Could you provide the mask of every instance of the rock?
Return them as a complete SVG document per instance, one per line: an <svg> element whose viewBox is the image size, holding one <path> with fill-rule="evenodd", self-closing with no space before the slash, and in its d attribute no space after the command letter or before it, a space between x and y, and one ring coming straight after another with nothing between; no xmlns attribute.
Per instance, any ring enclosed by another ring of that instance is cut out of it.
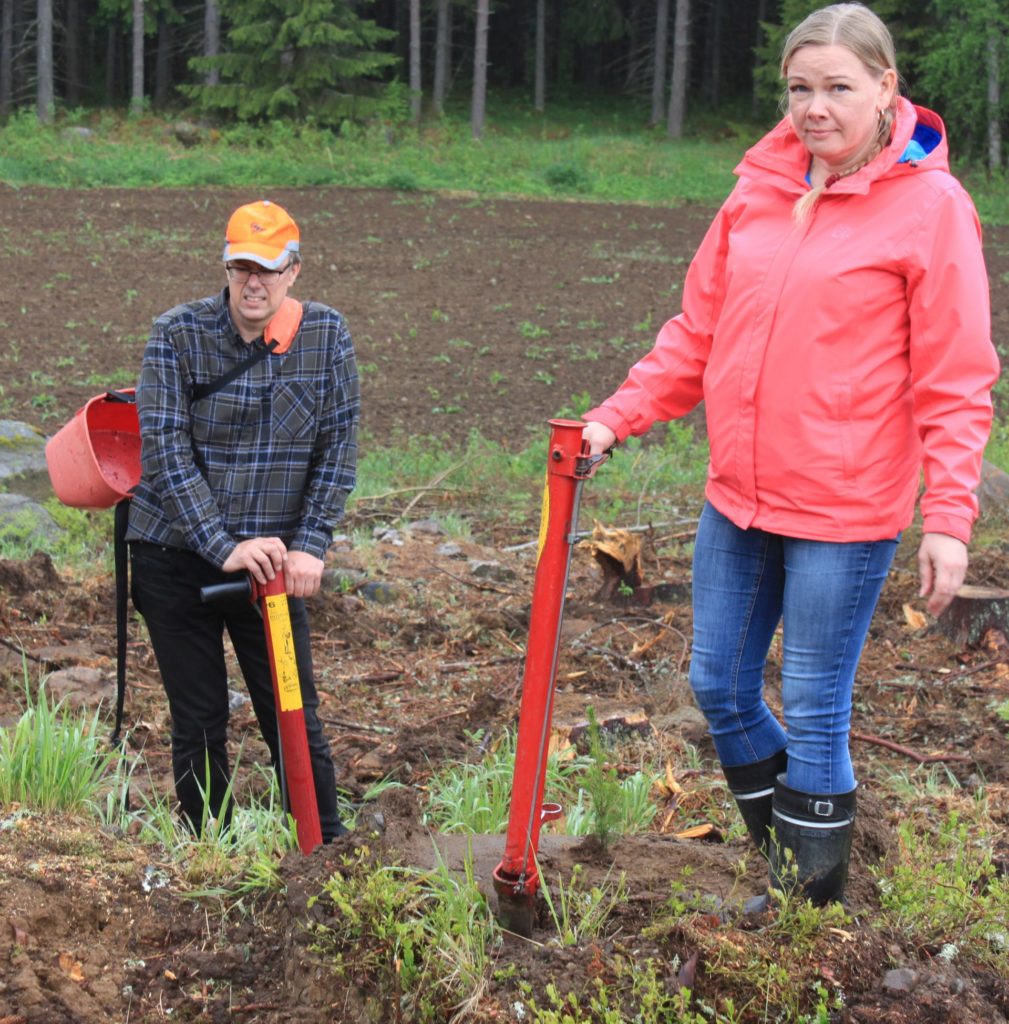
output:
<svg viewBox="0 0 1009 1024"><path fill-rule="evenodd" d="M400 532L394 528L385 526L378 526L373 529L372 537L380 543L387 543L403 547L404 541Z"/></svg>
<svg viewBox="0 0 1009 1024"><path fill-rule="evenodd" d="M229 688L228 691L228 703L230 711L236 711L244 705L249 703L250 699L247 695Z"/></svg>
<svg viewBox="0 0 1009 1024"><path fill-rule="evenodd" d="M982 461L981 478L977 493L980 509L982 513L1005 511L1009 505L1009 475L987 461Z"/></svg>
<svg viewBox="0 0 1009 1024"><path fill-rule="evenodd" d="M448 558L464 558L465 555L460 546L453 542L446 542L439 545L436 549L436 554Z"/></svg>
<svg viewBox="0 0 1009 1024"><path fill-rule="evenodd" d="M675 734L695 746L699 746L708 739L708 724L702 712L694 706L684 705L665 715L655 717L653 723L658 731Z"/></svg>
<svg viewBox="0 0 1009 1024"><path fill-rule="evenodd" d="M62 531L48 511L36 502L20 494L0 493L0 526L17 539L27 543L38 541L48 545L58 539Z"/></svg>
<svg viewBox="0 0 1009 1024"><path fill-rule="evenodd" d="M390 604L396 601L398 597L398 592L390 584L378 581L374 581L364 585L360 590L361 596L370 602L381 604Z"/></svg>
<svg viewBox="0 0 1009 1024"><path fill-rule="evenodd" d="M469 568L472 575L480 579L487 579L502 582L512 581L517 577L514 570L495 561L470 560Z"/></svg>
<svg viewBox="0 0 1009 1024"><path fill-rule="evenodd" d="M0 420L0 480L26 473L47 471L44 451L46 439L38 430L23 422L11 420Z"/></svg>
<svg viewBox="0 0 1009 1024"><path fill-rule="evenodd" d="M410 533L431 535L432 536L443 536L446 532L445 528L436 520L432 518L421 520L409 523L407 529Z"/></svg>
<svg viewBox="0 0 1009 1024"><path fill-rule="evenodd" d="M95 133L90 129L84 126L71 126L64 128L61 132L61 137L68 140L78 140L89 141L93 140Z"/></svg>
<svg viewBox="0 0 1009 1024"><path fill-rule="evenodd" d="M171 130L171 135L185 147L191 147L197 145L203 140L204 132L200 126L188 121L179 121L172 125Z"/></svg>
<svg viewBox="0 0 1009 1024"><path fill-rule="evenodd" d="M887 971L882 982L883 988L892 992L909 992L913 990L919 980L916 972L909 968L898 968Z"/></svg>
<svg viewBox="0 0 1009 1024"><path fill-rule="evenodd" d="M62 701L74 708L95 708L106 702L111 703L115 700L116 693L115 684L96 669L77 665L53 672L47 677L46 687L53 701Z"/></svg>

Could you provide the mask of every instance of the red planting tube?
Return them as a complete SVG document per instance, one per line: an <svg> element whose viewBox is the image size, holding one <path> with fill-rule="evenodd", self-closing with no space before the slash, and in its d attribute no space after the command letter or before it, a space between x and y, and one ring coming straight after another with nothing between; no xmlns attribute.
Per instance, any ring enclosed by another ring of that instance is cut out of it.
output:
<svg viewBox="0 0 1009 1024"><path fill-rule="evenodd" d="M551 419L550 443L524 673L510 812L504 857L492 875L504 926L525 935L531 934L534 900L539 881L536 858L542 822L561 815L558 805L543 805L543 800L563 607L577 522L580 487L606 456L589 457L582 436L584 422Z"/></svg>
<svg viewBox="0 0 1009 1024"><path fill-rule="evenodd" d="M307 854L323 843L314 780L309 752L299 676L283 571L278 571L273 580L261 585L250 577L253 599L260 602L274 689L281 761L280 774L285 785L289 809L296 823L298 843L303 854Z"/></svg>

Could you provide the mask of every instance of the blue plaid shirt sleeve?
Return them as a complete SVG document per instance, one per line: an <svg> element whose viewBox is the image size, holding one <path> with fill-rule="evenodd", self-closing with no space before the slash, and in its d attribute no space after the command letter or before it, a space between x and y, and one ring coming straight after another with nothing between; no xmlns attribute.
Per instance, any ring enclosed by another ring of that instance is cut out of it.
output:
<svg viewBox="0 0 1009 1024"><path fill-rule="evenodd" d="M355 483L357 448L357 422L359 406L359 381L350 333L343 319L339 318L323 406L303 503L301 521L289 547L323 558L332 540L333 525L341 518L347 498Z"/></svg>

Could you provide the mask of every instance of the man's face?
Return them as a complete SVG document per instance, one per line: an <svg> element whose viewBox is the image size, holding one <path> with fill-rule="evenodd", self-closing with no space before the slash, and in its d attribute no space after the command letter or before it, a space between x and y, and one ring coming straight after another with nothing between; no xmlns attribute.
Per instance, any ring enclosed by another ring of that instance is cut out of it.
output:
<svg viewBox="0 0 1009 1024"><path fill-rule="evenodd" d="M262 335L268 323L277 312L300 271L300 264L289 261L277 270L270 270L248 260L229 261L225 266L229 284L229 307L232 318L242 337L249 342Z"/></svg>

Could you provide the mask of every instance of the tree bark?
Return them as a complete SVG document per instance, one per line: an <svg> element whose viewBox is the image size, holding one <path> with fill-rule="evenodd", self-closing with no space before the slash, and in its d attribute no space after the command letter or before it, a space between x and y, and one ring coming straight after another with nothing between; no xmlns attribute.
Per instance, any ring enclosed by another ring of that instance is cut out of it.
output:
<svg viewBox="0 0 1009 1024"><path fill-rule="evenodd" d="M993 29L987 39L987 69L988 147L988 169L993 172L1002 167L1002 137L999 117L1001 100L1000 91L1000 35Z"/></svg>
<svg viewBox="0 0 1009 1024"><path fill-rule="evenodd" d="M130 112L135 115L142 113L144 100L144 0L132 0L132 66Z"/></svg>
<svg viewBox="0 0 1009 1024"><path fill-rule="evenodd" d="M52 0L37 0L37 38L36 42L37 64L37 117L40 122L46 123L52 121L54 109L53 40L53 19Z"/></svg>
<svg viewBox="0 0 1009 1024"><path fill-rule="evenodd" d="M754 48L761 46L764 40L763 22L767 21L767 0L758 0L757 13L757 19ZM756 76L754 73L751 103L751 111L755 119L759 115L761 104L760 93ZM756 62L753 69L756 70Z"/></svg>
<svg viewBox="0 0 1009 1024"><path fill-rule="evenodd" d="M220 11L217 0L206 0L204 12L204 34L203 57L215 57L219 55L220 41ZM209 86L215 86L219 84L220 76L219 68L212 68L205 73L204 83Z"/></svg>
<svg viewBox="0 0 1009 1024"><path fill-rule="evenodd" d="M711 0L710 5L706 37L705 58L705 67L707 75L706 94L711 107L717 109L720 103L721 95L721 63L723 44L723 0Z"/></svg>
<svg viewBox="0 0 1009 1024"><path fill-rule="evenodd" d="M475 140L481 139L483 134L485 118L487 67L487 52L490 9L490 0L477 0L477 12L474 55L474 67L471 114L471 133Z"/></svg>
<svg viewBox="0 0 1009 1024"><path fill-rule="evenodd" d="M5 116L11 112L13 93L13 14L14 0L2 0L2 8L0 8L0 116Z"/></svg>
<svg viewBox="0 0 1009 1024"><path fill-rule="evenodd" d="M1009 636L1009 590L968 585L964 585L959 590L950 605L937 620L937 628L959 646L977 647L987 631L993 629Z"/></svg>
<svg viewBox="0 0 1009 1024"><path fill-rule="evenodd" d="M432 92L432 102L434 111L440 116L444 111L444 103L447 91L448 75L451 57L451 0L437 0L435 58L434 76Z"/></svg>
<svg viewBox="0 0 1009 1024"><path fill-rule="evenodd" d="M689 29L690 0L676 0L676 8L673 51L673 65L667 126L667 135L671 138L682 138L683 126L685 116L687 73L689 57Z"/></svg>
<svg viewBox="0 0 1009 1024"><path fill-rule="evenodd" d="M171 73L173 34L172 25L165 14L161 14L159 18L155 70L155 75L152 104L155 108L162 109L168 105L171 88Z"/></svg>
<svg viewBox="0 0 1009 1024"><path fill-rule="evenodd" d="M536 11L534 87L534 109L538 112L545 112L546 68L546 23L545 0L537 0Z"/></svg>
<svg viewBox="0 0 1009 1024"><path fill-rule="evenodd" d="M409 79L411 98L411 118L414 125L419 125L421 114L422 91L421 68L420 2L421 0L409 0Z"/></svg>
<svg viewBox="0 0 1009 1024"><path fill-rule="evenodd" d="M112 107L115 103L117 67L119 62L118 57L119 49L116 29L114 25L110 23L107 28L106 43L105 86L106 105Z"/></svg>
<svg viewBox="0 0 1009 1024"><path fill-rule="evenodd" d="M656 22L653 57L652 98L650 125L654 126L662 123L665 115L664 104L666 92L666 73L668 36L669 0L656 0Z"/></svg>
<svg viewBox="0 0 1009 1024"><path fill-rule="evenodd" d="M81 64L80 60L81 44L79 0L67 0L66 9L65 48L65 71L66 75L65 94L67 105L72 108L79 106L81 101Z"/></svg>

